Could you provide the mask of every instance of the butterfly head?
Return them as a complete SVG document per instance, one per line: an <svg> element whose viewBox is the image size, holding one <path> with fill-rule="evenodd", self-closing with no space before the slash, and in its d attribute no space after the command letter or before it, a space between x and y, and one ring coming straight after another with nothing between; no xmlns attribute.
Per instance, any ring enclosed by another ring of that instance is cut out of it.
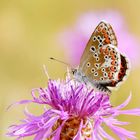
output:
<svg viewBox="0 0 140 140"><path fill-rule="evenodd" d="M71 72L74 78L75 79L80 82L83 82L83 77L84 77L82 72L77 68L73 68L72 67Z"/></svg>
<svg viewBox="0 0 140 140"><path fill-rule="evenodd" d="M77 71L77 69L76 68L72 68L71 71L72 75L75 75Z"/></svg>

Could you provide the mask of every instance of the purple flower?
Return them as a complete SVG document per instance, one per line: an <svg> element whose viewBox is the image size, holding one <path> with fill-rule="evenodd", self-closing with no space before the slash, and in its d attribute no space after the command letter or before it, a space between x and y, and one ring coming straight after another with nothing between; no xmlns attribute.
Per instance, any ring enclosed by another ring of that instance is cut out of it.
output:
<svg viewBox="0 0 140 140"><path fill-rule="evenodd" d="M48 80L48 88L38 88L32 90L32 100L22 100L16 104L35 103L41 105L47 105L47 108L44 109L44 113L39 116L32 115L26 108L25 111L26 119L22 120L20 124L16 125L12 125L9 129L7 135L16 137L18 140L28 136L34 136L34 140L73 140L101 140L104 138L110 140L116 140L106 132L102 126L105 125L109 127L121 140L126 140L127 138L132 139L136 139L134 135L136 133L126 130L120 126L129 124L128 122L124 122L117 120L116 116L119 116L120 114L140 116L140 108L133 109L129 110L122 110L129 102L131 98L131 94L128 98L124 103L114 108L110 103L109 96L101 92L95 92L92 88L85 85L77 82L72 79L68 75L65 81L57 80ZM39 94L36 97L36 91Z"/></svg>
<svg viewBox="0 0 140 140"><path fill-rule="evenodd" d="M79 17L77 21L73 27L69 27L59 34L59 38L62 45L63 44L65 51L67 57L71 64L76 65L78 65L80 61L80 58L85 47L92 33L101 20L104 20L111 24L117 36L118 43L118 47L120 51L128 56L128 58L133 62L131 62L133 66L136 66L136 64L139 64L139 58L140 60L139 51L140 51L139 47L139 43L135 36L131 33L128 31L127 24L124 19L122 15L120 13L113 11L102 11L100 12L89 12L84 14ZM70 49L69 50L69 51L66 50Z"/></svg>

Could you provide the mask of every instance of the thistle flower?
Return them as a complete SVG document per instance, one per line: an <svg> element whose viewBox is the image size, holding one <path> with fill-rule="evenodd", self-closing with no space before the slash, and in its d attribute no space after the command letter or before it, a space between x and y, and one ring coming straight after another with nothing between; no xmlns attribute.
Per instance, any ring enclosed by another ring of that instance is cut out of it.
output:
<svg viewBox="0 0 140 140"><path fill-rule="evenodd" d="M61 44L63 44L64 50L66 50L65 53L67 57L71 64L76 65L78 65L80 60L81 55L92 33L101 20L104 20L111 24L117 36L118 43L118 47L121 52L126 54L130 60L134 60L130 63L132 63L132 65L136 67L139 63L139 58L140 60L139 53L140 49L139 48L139 44L138 40L128 29L127 24L124 18L121 13L111 10L107 10L109 11L90 12L84 13L79 16L73 26L66 27L66 29L65 29L59 33L58 37ZM66 51L69 49L71 51Z"/></svg>
<svg viewBox="0 0 140 140"><path fill-rule="evenodd" d="M49 80L47 88L38 88L32 90L32 100L23 100L17 103L19 104L34 103L40 105L46 105L50 107L44 109L44 113L39 116L32 115L26 108L25 111L26 119L22 120L20 124L16 125L12 125L9 129L7 135L16 137L18 140L30 136L34 136L34 140L82 140L101 140L104 138L109 140L113 140L115 139L105 131L102 126L105 125L109 127L121 140L125 140L127 138L131 139L135 139L134 132L129 131L121 127L121 125L126 125L130 123L126 122L123 122L116 119L116 116L119 116L120 114L140 116L140 110L139 108L128 110L122 110L129 102L131 98L131 94L128 98L124 103L116 107L112 106L109 100L109 96L101 92L97 92L93 89L83 84L73 80L68 75L65 80ZM38 96L35 95L36 90L38 92Z"/></svg>

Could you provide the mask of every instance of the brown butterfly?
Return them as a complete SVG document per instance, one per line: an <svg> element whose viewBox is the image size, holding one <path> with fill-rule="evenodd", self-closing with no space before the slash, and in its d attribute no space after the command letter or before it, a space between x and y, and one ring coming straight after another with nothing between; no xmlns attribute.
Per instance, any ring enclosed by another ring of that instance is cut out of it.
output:
<svg viewBox="0 0 140 140"><path fill-rule="evenodd" d="M101 21L91 36L87 44L80 60L80 64L78 68L76 69L72 69L72 72L74 76L74 78L81 82L84 82L85 84L89 83L96 87L99 91L109 92L110 94L111 90L107 87L116 87L117 84L122 81L125 76L128 69L128 62L125 56L122 55L117 48L117 39L115 34L110 24L106 23L107 22Z"/></svg>

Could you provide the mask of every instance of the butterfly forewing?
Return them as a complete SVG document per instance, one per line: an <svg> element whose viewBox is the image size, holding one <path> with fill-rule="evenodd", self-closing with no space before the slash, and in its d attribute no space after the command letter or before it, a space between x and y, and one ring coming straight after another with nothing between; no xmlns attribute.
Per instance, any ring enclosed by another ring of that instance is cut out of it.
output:
<svg viewBox="0 0 140 140"><path fill-rule="evenodd" d="M111 44L117 47L117 43L118 45L117 41L116 36L110 24L106 23L102 21L103 22L100 22L94 31L89 40L83 53L80 61L80 65L81 65L87 56L87 54L89 54L90 47L93 45L97 49L101 48L102 46L107 44Z"/></svg>

